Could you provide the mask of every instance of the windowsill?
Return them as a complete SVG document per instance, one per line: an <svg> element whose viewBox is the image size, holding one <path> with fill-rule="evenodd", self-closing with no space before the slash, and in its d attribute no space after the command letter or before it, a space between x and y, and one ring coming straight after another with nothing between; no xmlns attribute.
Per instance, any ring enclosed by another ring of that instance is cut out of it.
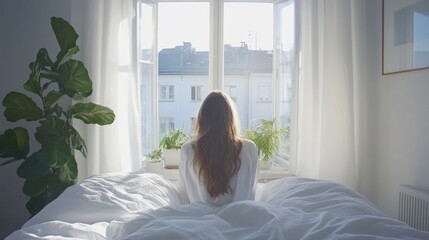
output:
<svg viewBox="0 0 429 240"><path fill-rule="evenodd" d="M295 175L294 174L286 170L259 170L258 177L258 182L262 183L286 177L290 177ZM178 179L178 169L166 169L164 168L160 171L153 172L161 175L165 177L171 181L177 181ZM143 171L147 171L144 169L143 167Z"/></svg>
<svg viewBox="0 0 429 240"><path fill-rule="evenodd" d="M287 177L295 176L293 173L286 170L259 170L258 181L259 182L267 182L269 181Z"/></svg>

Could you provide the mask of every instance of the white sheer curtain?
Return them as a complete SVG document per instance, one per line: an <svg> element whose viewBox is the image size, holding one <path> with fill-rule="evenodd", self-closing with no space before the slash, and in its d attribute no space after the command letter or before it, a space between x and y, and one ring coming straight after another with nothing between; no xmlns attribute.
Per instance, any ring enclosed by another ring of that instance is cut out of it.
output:
<svg viewBox="0 0 429 240"><path fill-rule="evenodd" d="M89 1L83 0L72 1L72 18L71 22L79 34L78 44L81 50L78 55L87 67L93 83L93 93L88 100L107 106L115 112L116 118L113 124L105 126L91 125L83 125L76 121L74 125L83 133L88 149L88 156L86 160L78 159L80 180L87 176L107 172L130 171L138 169L140 165L140 120L138 96L139 85L136 77L136 51L133 47L135 36L133 25L135 21L135 5L133 0L93 0Z"/></svg>
<svg viewBox="0 0 429 240"><path fill-rule="evenodd" d="M359 187L359 168L363 151L364 127L364 88L366 79L365 62L366 57L365 48L365 1L357 0L302 0L301 5L301 64L298 95L298 112L296 168L297 175L302 176L332 180L343 183L355 189Z"/></svg>

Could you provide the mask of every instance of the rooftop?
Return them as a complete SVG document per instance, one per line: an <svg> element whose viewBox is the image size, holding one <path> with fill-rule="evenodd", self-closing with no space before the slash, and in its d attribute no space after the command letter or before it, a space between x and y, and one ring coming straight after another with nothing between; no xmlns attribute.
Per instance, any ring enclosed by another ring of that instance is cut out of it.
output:
<svg viewBox="0 0 429 240"><path fill-rule="evenodd" d="M190 42L184 42L182 46L177 46L173 48L168 48L162 49L159 53L159 58L158 75L204 75L208 74L209 58L208 51L195 51ZM272 51L262 50L249 50L247 44L243 43L238 47L234 47L226 44L224 49L225 67L225 75L241 75L251 73L271 73L272 69Z"/></svg>

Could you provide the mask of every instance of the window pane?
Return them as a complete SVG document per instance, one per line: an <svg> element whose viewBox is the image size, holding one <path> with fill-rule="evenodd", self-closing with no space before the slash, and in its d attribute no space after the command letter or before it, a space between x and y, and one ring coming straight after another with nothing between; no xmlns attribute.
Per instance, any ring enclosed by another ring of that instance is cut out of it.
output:
<svg viewBox="0 0 429 240"><path fill-rule="evenodd" d="M161 139L167 131L175 129L174 126L174 117L160 117L159 120L159 127L160 125L159 132L159 138Z"/></svg>
<svg viewBox="0 0 429 240"><path fill-rule="evenodd" d="M174 86L169 86L169 98L170 100L174 100Z"/></svg>
<svg viewBox="0 0 429 240"><path fill-rule="evenodd" d="M167 92L174 101L159 101L159 118L171 117L174 121L169 125L178 128L184 127L188 132L192 132L192 117L196 117L197 112L200 106L201 102L197 100L202 98L205 93L201 89L208 89L209 43L209 2L160 2L158 5L158 47L159 51L158 56L158 81L159 85L167 85L171 86L171 91ZM196 86L203 86L200 88L192 88Z"/></svg>
<svg viewBox="0 0 429 240"><path fill-rule="evenodd" d="M192 86L191 89L191 100L195 101L196 99L195 94L196 96L195 90L195 86Z"/></svg>
<svg viewBox="0 0 429 240"><path fill-rule="evenodd" d="M277 24L276 35L277 42L276 49L277 60L276 62L277 74L275 94L277 96L276 109L277 114L279 117L278 122L280 127L290 129L290 123L293 87L295 75L295 60L294 62L295 54L294 34L295 30L294 25L295 25L294 8L294 1L290 1L278 4L276 10L276 20ZM289 156L289 136L286 136L282 139L281 144L280 153L285 156Z"/></svg>
<svg viewBox="0 0 429 240"><path fill-rule="evenodd" d="M152 92L152 85L154 76L153 75L153 65L149 64L139 63L140 84L141 88L141 107L142 117L141 115L142 121L142 153L143 155L150 151L153 137L153 123L152 119L153 105L153 99L154 95Z"/></svg>
<svg viewBox="0 0 429 240"><path fill-rule="evenodd" d="M152 149L154 143L153 139L156 132L153 127L155 123L153 121L152 115L154 111L153 99L155 95L153 92L155 75L154 74L154 58L155 54L153 38L154 28L153 18L154 4L142 2L138 1L138 39L137 43L138 49L138 73L140 84L140 92L141 110L142 114L141 118L142 124L142 156Z"/></svg>
<svg viewBox="0 0 429 240"><path fill-rule="evenodd" d="M224 4L224 52L224 88L236 103L242 128L248 128L257 119L272 119L273 115L272 110L272 102L268 99L272 94L270 91L273 80L272 73L273 45L273 3L241 2L228 2ZM259 97L262 93L265 100L261 101ZM259 86L263 86L262 90ZM233 91L231 86L234 86Z"/></svg>
<svg viewBox="0 0 429 240"><path fill-rule="evenodd" d="M139 58L141 61L145 61L153 63L153 39L154 41L153 34L154 30L153 17L153 5L148 3L140 3L140 10L139 15L140 17L139 21L140 27L140 45Z"/></svg>
<svg viewBox="0 0 429 240"><path fill-rule="evenodd" d="M166 86L160 86L160 100L165 100L167 95L166 90Z"/></svg>

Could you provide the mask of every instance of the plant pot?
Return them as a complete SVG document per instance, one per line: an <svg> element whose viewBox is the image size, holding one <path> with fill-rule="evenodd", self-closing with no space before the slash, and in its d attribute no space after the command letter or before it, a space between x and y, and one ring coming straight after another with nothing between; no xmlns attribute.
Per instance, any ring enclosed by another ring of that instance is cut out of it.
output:
<svg viewBox="0 0 429 240"><path fill-rule="evenodd" d="M269 161L264 161L260 160L259 163L259 169L262 170L269 170L271 167L271 162Z"/></svg>
<svg viewBox="0 0 429 240"><path fill-rule="evenodd" d="M154 162L148 161L146 164L146 168L147 172L154 172L154 173L162 171L164 167L164 162L160 161L158 162Z"/></svg>
<svg viewBox="0 0 429 240"><path fill-rule="evenodd" d="M181 149L163 149L163 156L165 163L165 168L170 169L177 169L178 167L180 156Z"/></svg>

